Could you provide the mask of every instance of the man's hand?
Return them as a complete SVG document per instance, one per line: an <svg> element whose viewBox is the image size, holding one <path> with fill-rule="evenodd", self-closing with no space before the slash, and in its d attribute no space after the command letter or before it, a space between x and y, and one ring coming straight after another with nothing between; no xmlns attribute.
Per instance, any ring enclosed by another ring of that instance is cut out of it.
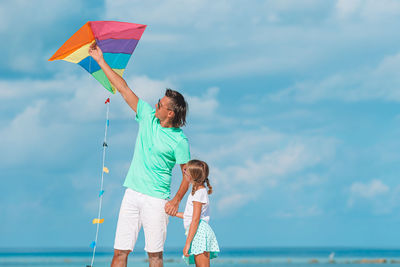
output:
<svg viewBox="0 0 400 267"><path fill-rule="evenodd" d="M175 216L177 214L180 202L174 199L173 199L169 201L165 204L165 211L168 215L173 216Z"/></svg>
<svg viewBox="0 0 400 267"><path fill-rule="evenodd" d="M103 59L103 54L100 48L98 47L96 42L95 42L90 46L89 50L89 54L92 58L98 62Z"/></svg>
<svg viewBox="0 0 400 267"><path fill-rule="evenodd" d="M166 203L165 207L165 211L168 215L172 216L176 216L176 214L178 210L180 202L186 193L188 189L189 185L189 182L185 179L184 174L184 169L186 165L187 164L180 164L181 169L182 173L182 181L177 193L176 194L174 198L170 201Z"/></svg>

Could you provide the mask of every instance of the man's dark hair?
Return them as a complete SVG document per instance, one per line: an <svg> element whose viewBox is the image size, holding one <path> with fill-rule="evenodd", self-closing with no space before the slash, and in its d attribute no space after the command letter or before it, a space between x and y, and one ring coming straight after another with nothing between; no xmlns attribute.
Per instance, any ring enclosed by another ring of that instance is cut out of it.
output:
<svg viewBox="0 0 400 267"><path fill-rule="evenodd" d="M184 126L186 123L186 114L188 110L188 105L184 98L180 93L169 88L167 88L165 94L165 96L169 98L170 100L170 107L173 111L175 115L172 121L172 125L177 128L180 127Z"/></svg>

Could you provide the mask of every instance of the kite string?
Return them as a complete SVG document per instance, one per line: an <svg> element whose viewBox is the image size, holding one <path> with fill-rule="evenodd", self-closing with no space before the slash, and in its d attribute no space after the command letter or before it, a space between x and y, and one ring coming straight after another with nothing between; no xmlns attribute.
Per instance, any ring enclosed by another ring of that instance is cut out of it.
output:
<svg viewBox="0 0 400 267"><path fill-rule="evenodd" d="M100 197L99 204L98 215L97 219L100 220L101 218L102 203L103 195L104 174L105 160L105 153L107 145L107 133L109 122L109 102L108 100L107 108L106 119L105 130L103 146L103 151L102 170L101 179L100 194L99 192ZM97 246L98 236L100 223L98 221L97 225L96 234L93 249L93 253L91 263L90 267L91 266L92 267L94 262L96 248Z"/></svg>

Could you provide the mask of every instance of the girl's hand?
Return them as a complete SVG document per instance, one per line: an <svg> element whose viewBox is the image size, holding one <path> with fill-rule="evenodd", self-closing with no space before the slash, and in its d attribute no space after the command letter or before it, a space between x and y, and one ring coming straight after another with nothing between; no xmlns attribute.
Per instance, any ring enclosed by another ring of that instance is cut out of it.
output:
<svg viewBox="0 0 400 267"><path fill-rule="evenodd" d="M189 257L189 255L188 252L189 254L190 244L186 244L183 250L183 254L185 257Z"/></svg>

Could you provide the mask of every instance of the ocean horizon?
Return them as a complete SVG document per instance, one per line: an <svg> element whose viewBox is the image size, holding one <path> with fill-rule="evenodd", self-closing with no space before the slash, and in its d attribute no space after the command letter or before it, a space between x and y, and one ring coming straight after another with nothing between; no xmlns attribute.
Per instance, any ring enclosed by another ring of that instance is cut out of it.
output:
<svg viewBox="0 0 400 267"><path fill-rule="evenodd" d="M211 261L211 264L222 267L229 266L271 266L276 265L283 266L308 266L311 264L338 264L372 266L376 266L376 263L384 263L396 266L400 266L400 248L370 248L348 247L243 247L222 247L221 252L218 258ZM0 248L0 267L18 267L41 266L53 267L58 266L69 267L73 267L90 265L93 251L89 248L69 248ZM181 258L182 252L182 248L172 247L174 248L166 248L164 252L164 266L186 266ZM96 248L96 256L93 266L97 266L102 267L110 265L113 253L113 248ZM128 266L148 266L146 252L141 248L137 248L129 257Z"/></svg>

